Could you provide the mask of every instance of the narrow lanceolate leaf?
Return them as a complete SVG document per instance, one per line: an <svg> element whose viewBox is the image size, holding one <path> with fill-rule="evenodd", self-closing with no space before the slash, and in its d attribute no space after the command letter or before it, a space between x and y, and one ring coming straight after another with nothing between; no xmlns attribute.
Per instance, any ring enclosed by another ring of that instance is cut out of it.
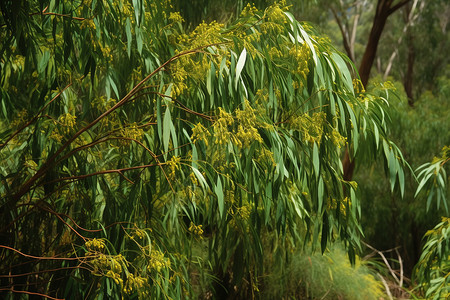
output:
<svg viewBox="0 0 450 300"><path fill-rule="evenodd" d="M332 58L337 65L338 67L337 69L339 70L342 76L340 76L340 80L342 80L349 91L353 91L353 88L352 77L350 74L347 64L341 56L336 53L332 53Z"/></svg>
<svg viewBox="0 0 450 300"><path fill-rule="evenodd" d="M131 55L132 38L131 25L131 23L130 18L127 18L126 21L126 27L127 45L127 52L129 59Z"/></svg>
<svg viewBox="0 0 450 300"><path fill-rule="evenodd" d="M165 156L166 156L169 149L170 134L173 126L172 122L171 115L169 107L167 107L164 115L163 128L163 140L164 150Z"/></svg>
<svg viewBox="0 0 450 300"><path fill-rule="evenodd" d="M222 184L220 177L219 175L217 178L217 182L215 186L215 193L217 197L218 201L219 214L222 219L223 216L225 204L224 206L224 194Z"/></svg>
<svg viewBox="0 0 450 300"><path fill-rule="evenodd" d="M405 184L404 172L402 167L400 166L399 166L398 170L398 174L400 189L402 198L404 196Z"/></svg>
<svg viewBox="0 0 450 300"><path fill-rule="evenodd" d="M238 60L236 66L235 83L235 87L236 89L240 78L240 76L245 64L247 53L246 49L244 48L241 53Z"/></svg>
<svg viewBox="0 0 450 300"><path fill-rule="evenodd" d="M319 152L318 147L316 143L314 143L313 148L313 163L314 171L316 175L316 179L319 175L320 165L319 155Z"/></svg>
<svg viewBox="0 0 450 300"><path fill-rule="evenodd" d="M324 185L322 177L320 177L318 185L318 211L321 212L323 207L323 203L324 189Z"/></svg>

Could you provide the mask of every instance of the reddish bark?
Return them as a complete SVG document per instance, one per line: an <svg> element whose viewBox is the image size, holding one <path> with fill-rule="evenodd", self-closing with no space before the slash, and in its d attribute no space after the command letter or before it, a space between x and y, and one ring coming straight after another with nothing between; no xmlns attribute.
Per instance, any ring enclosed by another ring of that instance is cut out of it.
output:
<svg viewBox="0 0 450 300"><path fill-rule="evenodd" d="M380 38L386 24L387 19L391 14L410 1L411 0L404 0L394 3L396 0L378 0L372 26L361 63L359 69L359 74L363 85L366 86L369 80L370 72L375 61L376 53ZM343 161L343 172L344 170L343 178L348 181L352 179L355 166L355 160L350 158L349 151L347 147Z"/></svg>

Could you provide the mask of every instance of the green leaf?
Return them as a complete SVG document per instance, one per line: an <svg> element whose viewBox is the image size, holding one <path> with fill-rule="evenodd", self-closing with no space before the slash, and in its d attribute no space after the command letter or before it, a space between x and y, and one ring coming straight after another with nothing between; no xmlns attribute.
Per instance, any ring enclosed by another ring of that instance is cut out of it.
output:
<svg viewBox="0 0 450 300"><path fill-rule="evenodd" d="M215 186L215 194L217 195L219 211L219 214L221 218L223 217L224 209L225 208L224 201L224 196L222 184L220 178L220 176L217 177L217 182Z"/></svg>
<svg viewBox="0 0 450 300"><path fill-rule="evenodd" d="M324 189L324 185L322 177L320 177L318 185L318 212L321 212L323 208L323 201Z"/></svg>
<svg viewBox="0 0 450 300"><path fill-rule="evenodd" d="M414 197L418 197L417 196L420 192L425 184L426 184L429 179L433 174L434 173L430 173L428 174L423 178L422 179L420 182L415 194Z"/></svg>
<svg viewBox="0 0 450 300"><path fill-rule="evenodd" d="M170 109L168 105L165 111L163 125L163 143L165 155L164 154L165 158L167 157L167 153L169 149L170 134L173 126L171 116Z"/></svg>
<svg viewBox="0 0 450 300"><path fill-rule="evenodd" d="M135 34L137 46L138 53L141 55L142 55L143 45L143 36L141 28L137 25L135 27Z"/></svg>
<svg viewBox="0 0 450 300"><path fill-rule="evenodd" d="M334 51L331 55L332 60L337 64L337 68L342 75L340 78L344 83L346 86L348 90L353 92L353 86L352 77L349 71L349 69L347 63L343 60L341 56L335 52Z"/></svg>
<svg viewBox="0 0 450 300"><path fill-rule="evenodd" d="M202 189L206 191L208 187L207 181L206 180L199 170L193 166L191 168L193 172L198 180L202 188Z"/></svg>
<svg viewBox="0 0 450 300"><path fill-rule="evenodd" d="M127 45L127 52L129 59L131 56L131 52L132 40L131 23L129 16L126 20L126 27Z"/></svg>
<svg viewBox="0 0 450 300"><path fill-rule="evenodd" d="M236 65L235 84L235 88L237 88L237 85L240 78L241 73L245 64L246 59L247 55L247 52L245 48L243 48Z"/></svg>
<svg viewBox="0 0 450 300"><path fill-rule="evenodd" d="M143 9L143 1L141 0L134 0L132 1L133 5L135 14L136 22L137 26L140 26L141 16Z"/></svg>
<svg viewBox="0 0 450 300"><path fill-rule="evenodd" d="M387 157L389 169L390 176L391 192L392 190L393 192L396 181L397 176L397 163L394 152L392 151L393 150L389 151L389 156Z"/></svg>
<svg viewBox="0 0 450 300"><path fill-rule="evenodd" d="M405 182L403 167L399 166L398 170L398 174L400 189L402 198L404 196Z"/></svg>
<svg viewBox="0 0 450 300"><path fill-rule="evenodd" d="M319 155L319 152L317 144L314 141L313 148L313 163L314 171L316 175L316 179L319 175L320 165Z"/></svg>

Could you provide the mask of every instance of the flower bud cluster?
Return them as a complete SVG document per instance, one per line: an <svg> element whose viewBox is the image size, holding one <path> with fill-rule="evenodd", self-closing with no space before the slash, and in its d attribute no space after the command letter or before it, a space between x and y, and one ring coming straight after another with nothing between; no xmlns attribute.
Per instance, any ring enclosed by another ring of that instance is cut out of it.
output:
<svg viewBox="0 0 450 300"><path fill-rule="evenodd" d="M159 272L164 268L169 268L170 266L170 261L169 259L164 257L164 255L161 251L157 250L153 250L151 251L150 260L147 269L150 271L155 270Z"/></svg>
<svg viewBox="0 0 450 300"><path fill-rule="evenodd" d="M200 236L202 236L203 232L202 225L196 225L192 222L191 221L190 226L188 230L195 235Z"/></svg>

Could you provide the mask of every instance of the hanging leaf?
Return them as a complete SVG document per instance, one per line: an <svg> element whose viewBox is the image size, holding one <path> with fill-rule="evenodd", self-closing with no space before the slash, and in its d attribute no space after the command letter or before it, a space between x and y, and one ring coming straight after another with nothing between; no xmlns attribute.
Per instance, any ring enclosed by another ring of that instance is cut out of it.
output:
<svg viewBox="0 0 450 300"><path fill-rule="evenodd" d="M236 65L235 84L235 88L237 88L238 81L240 80L240 76L245 64L246 59L247 55L247 52L245 48L243 48Z"/></svg>

